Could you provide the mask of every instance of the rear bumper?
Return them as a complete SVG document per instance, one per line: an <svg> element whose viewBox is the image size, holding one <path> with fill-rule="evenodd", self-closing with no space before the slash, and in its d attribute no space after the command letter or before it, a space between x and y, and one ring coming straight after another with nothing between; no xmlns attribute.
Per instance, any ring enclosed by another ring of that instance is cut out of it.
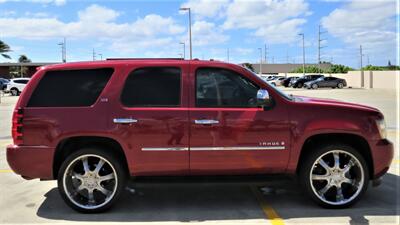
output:
<svg viewBox="0 0 400 225"><path fill-rule="evenodd" d="M54 148L51 148L43 146L26 146L9 145L7 148L7 161L12 170L16 173L27 179L41 178L42 179L53 179L52 170L53 158Z"/></svg>
<svg viewBox="0 0 400 225"><path fill-rule="evenodd" d="M385 174L388 170L393 159L394 154L394 150L393 145L391 142L386 139L381 139L383 140L376 141L373 143L372 148L372 155L374 163L374 175L373 179L377 179Z"/></svg>

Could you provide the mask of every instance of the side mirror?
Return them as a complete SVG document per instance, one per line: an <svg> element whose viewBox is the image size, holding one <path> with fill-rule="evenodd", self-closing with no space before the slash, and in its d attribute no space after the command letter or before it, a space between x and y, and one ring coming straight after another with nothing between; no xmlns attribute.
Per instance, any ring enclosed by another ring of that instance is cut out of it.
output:
<svg viewBox="0 0 400 225"><path fill-rule="evenodd" d="M268 91L264 89L260 89L259 91L258 89L257 96L257 104L261 106L265 106L269 104L271 101L270 95L269 95Z"/></svg>

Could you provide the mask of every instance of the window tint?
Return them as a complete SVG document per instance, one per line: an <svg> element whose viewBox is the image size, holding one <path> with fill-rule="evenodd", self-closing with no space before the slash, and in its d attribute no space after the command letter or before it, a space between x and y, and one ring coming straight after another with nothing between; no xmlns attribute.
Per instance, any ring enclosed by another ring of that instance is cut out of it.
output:
<svg viewBox="0 0 400 225"><path fill-rule="evenodd" d="M22 84L26 84L30 81L26 79L21 79L19 80L14 80L14 83Z"/></svg>
<svg viewBox="0 0 400 225"><path fill-rule="evenodd" d="M123 89L121 96L121 101L123 105L130 107L175 107L180 105L181 87L181 71L179 68L169 67L152 67L150 68L142 68L135 70L129 74Z"/></svg>
<svg viewBox="0 0 400 225"><path fill-rule="evenodd" d="M43 77L34 91L30 100L29 99L28 107L76 107L89 106L95 103L95 102L106 85L114 70L110 68L106 68L104 69L72 70L62 71L48 71Z"/></svg>
<svg viewBox="0 0 400 225"><path fill-rule="evenodd" d="M196 71L196 106L199 107L256 107L256 97L259 88L248 80L237 73L229 70L214 68L201 68Z"/></svg>

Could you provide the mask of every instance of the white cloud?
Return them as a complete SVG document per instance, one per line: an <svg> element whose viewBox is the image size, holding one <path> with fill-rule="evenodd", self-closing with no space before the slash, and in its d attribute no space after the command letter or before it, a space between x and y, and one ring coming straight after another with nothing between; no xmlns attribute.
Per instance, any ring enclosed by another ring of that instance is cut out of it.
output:
<svg viewBox="0 0 400 225"><path fill-rule="evenodd" d="M193 39L193 45L196 46L214 45L219 44L226 42L229 38L230 37L222 33L222 29L217 27L214 23L212 23L204 21L196 21L193 25L192 29Z"/></svg>
<svg viewBox="0 0 400 225"><path fill-rule="evenodd" d="M0 3L11 2L21 2L21 1L33 3L46 4L46 5L49 4L53 4L57 6L61 6L66 4L66 0L0 0Z"/></svg>
<svg viewBox="0 0 400 225"><path fill-rule="evenodd" d="M198 17L200 18L205 17L211 17L220 16L220 13L221 15L223 9L226 8L227 4L228 4L229 0L190 0L187 2L182 4L181 7L187 7L191 8L192 13Z"/></svg>
<svg viewBox="0 0 400 225"><path fill-rule="evenodd" d="M226 19L223 25L224 29L239 29L237 28L252 29L256 31L253 34L264 39L270 43L287 43L292 42L297 39L297 34L300 30L300 26L304 24L306 21L303 17L309 15L308 4L302 0L285 0L279 1L275 0L253 1L245 1L235 0L227 6Z"/></svg>
<svg viewBox="0 0 400 225"><path fill-rule="evenodd" d="M354 0L347 3L342 7L335 10L321 20L323 27L332 35L355 47L361 45L363 45L366 50L371 52L382 53L389 51L393 53L396 48L396 24L395 20L396 12L396 2L389 0L376 0L372 1Z"/></svg>
<svg viewBox="0 0 400 225"><path fill-rule="evenodd" d="M164 46L174 42L178 42L179 37L185 29L179 25L171 18L153 14L148 15L142 18L139 18L132 22L120 23L116 20L120 14L120 12L101 6L93 4L83 10L78 12L78 20L70 22L64 22L56 18L49 18L51 17L41 18L24 17L16 18L0 18L0 28L2 37L9 37L25 39L45 40L47 39L65 37L72 39L94 40L93 43L100 41L108 41L113 51L136 52L148 47L153 47Z"/></svg>

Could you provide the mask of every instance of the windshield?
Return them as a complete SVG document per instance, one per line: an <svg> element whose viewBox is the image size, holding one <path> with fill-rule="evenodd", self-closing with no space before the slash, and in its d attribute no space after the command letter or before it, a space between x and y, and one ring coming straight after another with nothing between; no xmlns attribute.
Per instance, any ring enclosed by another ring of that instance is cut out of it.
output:
<svg viewBox="0 0 400 225"><path fill-rule="evenodd" d="M318 81L324 80L324 77L321 77L316 80Z"/></svg>

